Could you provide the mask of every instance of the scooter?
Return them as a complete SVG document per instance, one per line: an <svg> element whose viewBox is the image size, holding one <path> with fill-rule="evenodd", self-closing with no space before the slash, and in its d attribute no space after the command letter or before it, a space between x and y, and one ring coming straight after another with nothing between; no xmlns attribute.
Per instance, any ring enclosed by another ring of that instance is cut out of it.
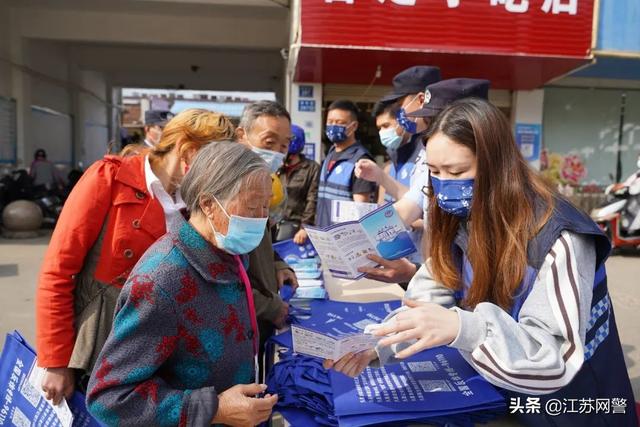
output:
<svg viewBox="0 0 640 427"><path fill-rule="evenodd" d="M613 250L625 248L631 248L640 249L640 193L631 194L630 189L631 186L625 185L615 184L608 187L605 191L607 197L605 203L599 208L594 209L591 213L591 217L601 228L609 238L611 242Z"/></svg>

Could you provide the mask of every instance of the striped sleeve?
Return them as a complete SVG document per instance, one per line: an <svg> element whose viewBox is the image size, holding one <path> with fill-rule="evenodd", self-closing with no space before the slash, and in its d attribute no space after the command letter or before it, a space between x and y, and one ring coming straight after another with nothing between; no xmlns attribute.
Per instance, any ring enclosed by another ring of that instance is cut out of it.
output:
<svg viewBox="0 0 640 427"><path fill-rule="evenodd" d="M481 303L471 312L457 308L460 320L459 334L450 346L458 348L463 356L489 381L499 387L527 394L548 394L558 390L568 384L580 369L584 360L584 342L589 318L595 267L595 246L590 238L567 232L563 232L547 255L517 320L496 305L489 303Z"/></svg>

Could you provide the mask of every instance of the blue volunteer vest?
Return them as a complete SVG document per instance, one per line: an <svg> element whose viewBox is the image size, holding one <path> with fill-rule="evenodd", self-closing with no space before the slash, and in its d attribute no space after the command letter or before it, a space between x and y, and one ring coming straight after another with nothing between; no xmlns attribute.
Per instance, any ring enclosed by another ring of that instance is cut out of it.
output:
<svg viewBox="0 0 640 427"><path fill-rule="evenodd" d="M403 185L409 188L411 184L411 178L413 174L419 158L424 147L421 140L422 134L417 134L412 136L409 142L401 147L396 152L387 151L391 159L391 163L389 173L390 176ZM385 202L395 202L396 200L388 194L385 194Z"/></svg>
<svg viewBox="0 0 640 427"><path fill-rule="evenodd" d="M523 406L529 397L540 397L541 407L539 414L517 414L519 420L528 426L604 426L637 427L638 423L634 398L626 367L607 286L607 277L604 264L610 252L610 243L597 225L585 214L563 199L557 199L553 215L537 236L528 243L528 264L525 276L517 292L510 315L517 320L523 304L531 291L532 287L545 258L563 231L592 236L596 244L596 272L594 280L591 308L591 317L587 326L583 365L571 382L561 389L553 393L539 396L530 396L503 389L508 405L511 398L519 399ZM456 292L456 299L461 300L465 297L473 276L472 269L466 257L468 236L461 226L454 243L454 258L460 267L463 284L463 290ZM626 414L614 414L612 409L607 413L575 413L566 411L580 407L580 399L590 399L595 408L597 399L610 402L615 398L626 399ZM567 410L559 415L553 416L545 412L545 403L553 399L565 402Z"/></svg>
<svg viewBox="0 0 640 427"><path fill-rule="evenodd" d="M368 151L359 142L346 149L336 161L330 171L328 168L328 163L327 159L323 162L321 170L318 191L316 214L316 226L321 227L325 227L331 225L331 200L352 200L353 196L352 189L352 184L356 162L361 158L369 155ZM335 146L332 146L326 158L331 157L335 151Z"/></svg>
<svg viewBox="0 0 640 427"><path fill-rule="evenodd" d="M408 188L411 188L411 181L415 171L417 163L422 156L422 152L424 148L422 141L423 134L414 134L408 143L402 146L395 152L388 151L391 158L391 164L389 174L392 178ZM410 236L412 241L418 250L407 258L412 262L421 264L424 260L422 256L422 231L410 231ZM396 199L385 193L384 201L387 203L396 201Z"/></svg>

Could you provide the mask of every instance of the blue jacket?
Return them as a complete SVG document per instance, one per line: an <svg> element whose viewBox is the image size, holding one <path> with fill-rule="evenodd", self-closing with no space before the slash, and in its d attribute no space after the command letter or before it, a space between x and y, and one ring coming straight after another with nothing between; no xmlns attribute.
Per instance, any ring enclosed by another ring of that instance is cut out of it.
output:
<svg viewBox="0 0 640 427"><path fill-rule="evenodd" d="M596 269L591 307L591 318L588 324L586 338L584 345L584 363L570 383L556 392L541 396L542 408L540 414L519 414L519 419L527 425L534 426L623 426L636 427L638 423L635 411L635 402L626 367L607 287L607 278L604 264L610 252L610 243L596 224L585 214L564 200L557 199L553 215L536 237L528 243L528 265L524 280L521 284L510 313L511 317L517 320L523 304L532 289L535 280L546 256L563 231L567 231L592 237L595 243L596 253ZM545 413L545 403L555 398L566 405L573 399L604 399L609 400L614 398L626 399L626 415L598 413L594 414L564 413L554 416ZM468 235L461 229L454 242L454 257L461 270L464 286L456 295L456 299L460 300L464 298L470 285L471 275L462 271L466 255ZM503 390L508 403L512 397L525 402L528 396L508 390Z"/></svg>

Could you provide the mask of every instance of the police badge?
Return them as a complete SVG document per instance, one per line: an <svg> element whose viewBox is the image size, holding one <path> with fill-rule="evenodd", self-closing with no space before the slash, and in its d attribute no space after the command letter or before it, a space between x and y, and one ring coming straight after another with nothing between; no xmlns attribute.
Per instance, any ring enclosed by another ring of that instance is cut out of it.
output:
<svg viewBox="0 0 640 427"><path fill-rule="evenodd" d="M424 93L424 101L423 105L426 105L430 103L431 97L431 93L429 89L426 89Z"/></svg>

